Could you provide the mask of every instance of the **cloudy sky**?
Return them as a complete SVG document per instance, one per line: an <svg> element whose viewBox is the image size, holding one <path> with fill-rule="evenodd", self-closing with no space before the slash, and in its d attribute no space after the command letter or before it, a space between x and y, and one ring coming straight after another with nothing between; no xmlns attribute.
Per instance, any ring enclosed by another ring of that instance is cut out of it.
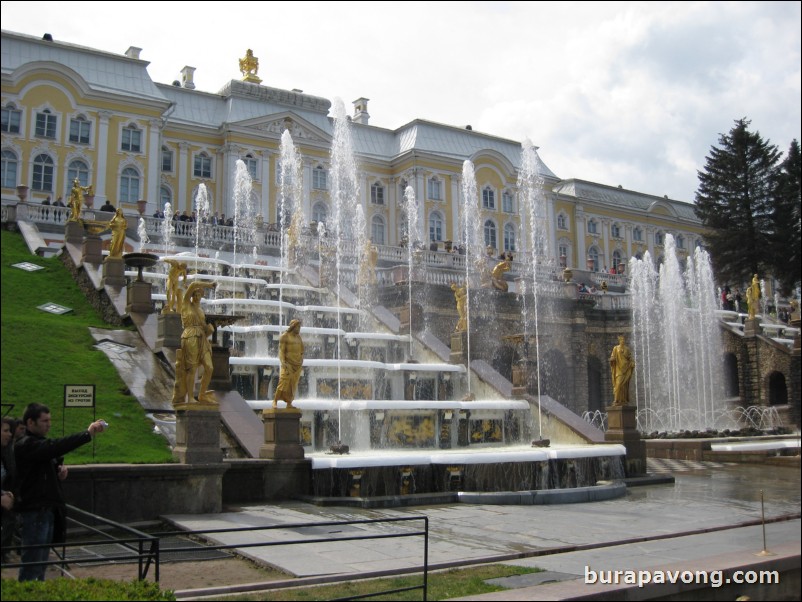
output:
<svg viewBox="0 0 802 602"><path fill-rule="evenodd" d="M171 3L167 2L2 2L2 29L39 36L50 32L54 39L123 54L129 46L141 47L152 79L165 84L179 78L184 65L194 66L197 89L216 93L228 80L241 78L237 61L252 47L264 85L343 100L348 108L359 97L369 98L370 124L393 130L416 118L460 126L518 141L528 139L538 146L542 160L562 179L577 178L692 202L706 154L740 117L752 120L751 128L785 152L793 139L800 139L800 2L323 2Z"/></svg>

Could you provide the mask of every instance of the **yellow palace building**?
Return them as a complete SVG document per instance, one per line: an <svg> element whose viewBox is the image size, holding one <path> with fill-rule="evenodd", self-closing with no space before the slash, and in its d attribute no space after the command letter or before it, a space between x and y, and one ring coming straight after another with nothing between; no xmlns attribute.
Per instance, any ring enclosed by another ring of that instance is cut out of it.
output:
<svg viewBox="0 0 802 602"><path fill-rule="evenodd" d="M240 63L243 79L225 82L217 93L196 90L193 67L182 68L179 81L154 83L137 47L118 54L44 38L2 31L2 203L17 203L22 190L31 204L68 196L73 180L94 188L96 207L108 200L132 213L144 202L144 215L152 215L169 203L174 211L191 215L200 184L207 186L211 214L233 217L232 194L237 160L243 160L252 175L256 209L266 223L278 222L278 211L281 135L288 129L302 158L303 184L302 207L307 222L324 222L330 211L329 187L330 149L333 135L332 102L295 90L282 90L263 85L257 75L258 61L249 50ZM429 246L462 238L458 232L463 162L473 162L486 247L513 252L522 250L517 186L522 147L520 143L470 129L417 119L393 130L371 126L366 97L353 101L352 133L367 233L376 245L399 245L404 234L403 194L408 185L414 190ZM572 268L612 269L647 250L659 261L666 233L674 235L679 253L685 255L702 242L703 228L689 203L582 180L562 180L540 162L545 194L550 254Z"/></svg>

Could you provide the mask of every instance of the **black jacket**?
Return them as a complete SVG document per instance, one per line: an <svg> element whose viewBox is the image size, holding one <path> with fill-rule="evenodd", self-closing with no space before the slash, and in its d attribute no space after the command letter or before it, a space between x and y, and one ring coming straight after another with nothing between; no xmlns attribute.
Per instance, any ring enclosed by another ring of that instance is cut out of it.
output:
<svg viewBox="0 0 802 602"><path fill-rule="evenodd" d="M17 469L17 485L18 497L15 509L21 512L53 507L63 507L64 503L60 482L57 475L57 467L61 462L61 456L91 441L91 436L87 430L83 432L58 439L47 439L27 432L15 445L15 453Z"/></svg>

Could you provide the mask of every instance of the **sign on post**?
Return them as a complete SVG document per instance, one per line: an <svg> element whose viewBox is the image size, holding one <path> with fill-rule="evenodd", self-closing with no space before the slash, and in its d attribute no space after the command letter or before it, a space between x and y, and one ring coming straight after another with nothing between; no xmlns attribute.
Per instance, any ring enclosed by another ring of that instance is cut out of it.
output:
<svg viewBox="0 0 802 602"><path fill-rule="evenodd" d="M64 385L64 408L87 408L95 406L95 384L85 385L67 385Z"/></svg>

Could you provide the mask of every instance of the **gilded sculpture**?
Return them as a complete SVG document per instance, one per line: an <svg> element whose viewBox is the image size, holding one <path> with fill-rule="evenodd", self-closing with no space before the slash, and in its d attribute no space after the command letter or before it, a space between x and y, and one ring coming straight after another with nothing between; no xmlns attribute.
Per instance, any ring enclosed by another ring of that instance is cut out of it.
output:
<svg viewBox="0 0 802 602"><path fill-rule="evenodd" d="M247 49L246 56L239 60L239 64L240 70L243 76L243 81L260 84L262 80L257 75L259 66L258 65L258 58L254 57L252 49Z"/></svg>
<svg viewBox="0 0 802 602"><path fill-rule="evenodd" d="M612 383L613 385L614 406L623 406L629 404L629 391L630 381L634 371L635 363L631 350L626 344L624 335L619 335L618 340L618 344L613 349L609 360L611 368Z"/></svg>
<svg viewBox="0 0 802 602"><path fill-rule="evenodd" d="M758 275L754 273L750 286L747 287L746 292L748 307L748 319L755 319L757 312L761 295L760 285L758 279Z"/></svg>
<svg viewBox="0 0 802 602"><path fill-rule="evenodd" d="M206 289L216 288L216 283L204 281L196 281L191 283L184 294L180 308L183 330L181 337L181 348L176 354L176 385L174 389L173 404L190 403L217 403L213 392L208 390L213 372L212 351L209 336L215 331L212 325L206 323L206 317L201 307L201 300ZM198 397L194 398L194 384L198 368L202 369Z"/></svg>
<svg viewBox="0 0 802 602"><path fill-rule="evenodd" d="M457 310L459 318L454 332L463 332L467 331L467 295L468 297L467 287L463 286L461 287L455 283L450 286L455 296Z"/></svg>
<svg viewBox="0 0 802 602"><path fill-rule="evenodd" d="M122 212L122 208L117 208L114 216L109 222L109 227L112 233L109 249L109 254L108 258L115 259L121 259L123 254L127 225L127 221Z"/></svg>
<svg viewBox="0 0 802 602"><path fill-rule="evenodd" d="M166 283L166 300L161 314L175 313L180 312L181 308L182 294L182 288L179 281L182 277L184 285L186 283L187 273L187 263L170 259L164 259L164 262L170 266Z"/></svg>
<svg viewBox="0 0 802 602"><path fill-rule="evenodd" d="M511 264L509 260L503 260L494 266L491 272L491 281L493 288L506 292L508 289L508 284L504 278L504 273L509 271L511 268Z"/></svg>
<svg viewBox="0 0 802 602"><path fill-rule="evenodd" d="M272 407L276 409L278 400L286 402L287 408L293 408L292 404L302 371L304 350L303 342L300 336L301 320L293 319L279 339L279 353L280 371L279 380L274 397Z"/></svg>
<svg viewBox="0 0 802 602"><path fill-rule="evenodd" d="M72 187L68 204L71 211L68 221L73 222L80 221L80 217L83 206L85 200L84 193L91 195L94 194L92 185L85 187L80 185L79 179L75 177Z"/></svg>

